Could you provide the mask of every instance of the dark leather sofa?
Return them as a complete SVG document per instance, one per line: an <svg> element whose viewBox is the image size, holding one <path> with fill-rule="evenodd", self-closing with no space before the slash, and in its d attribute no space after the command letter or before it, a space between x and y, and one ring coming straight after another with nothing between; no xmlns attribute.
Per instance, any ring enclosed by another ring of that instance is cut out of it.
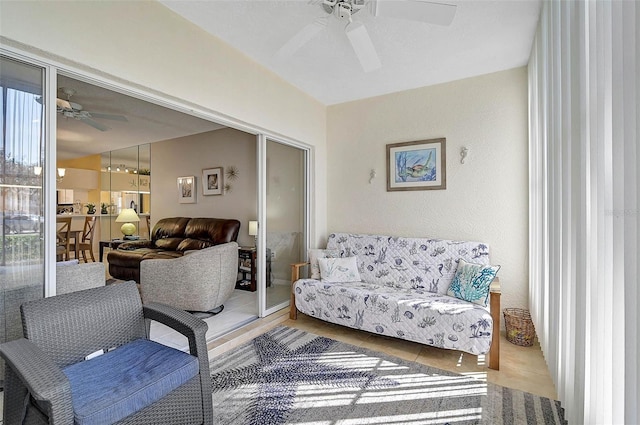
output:
<svg viewBox="0 0 640 425"><path fill-rule="evenodd" d="M134 280L140 283L140 262L147 259L170 259L183 256L186 251L198 250L229 242L237 241L240 225L240 221L233 219L174 217L159 220L155 225L151 234L151 240L142 240L125 242L116 249L108 253L109 272L112 277L123 280Z"/></svg>

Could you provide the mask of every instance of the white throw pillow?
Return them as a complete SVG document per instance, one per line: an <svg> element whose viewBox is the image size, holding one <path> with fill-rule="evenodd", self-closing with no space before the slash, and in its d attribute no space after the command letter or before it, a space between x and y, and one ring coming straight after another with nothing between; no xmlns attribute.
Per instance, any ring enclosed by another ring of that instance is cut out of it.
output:
<svg viewBox="0 0 640 425"><path fill-rule="evenodd" d="M310 249L308 252L310 267L310 278L319 280L321 277L320 271L318 263L318 259L323 258L332 258L339 257L339 253L337 250L315 249Z"/></svg>
<svg viewBox="0 0 640 425"><path fill-rule="evenodd" d="M344 258L322 258L318 259L319 266L320 270L321 280L327 282L357 282L361 281L357 265L357 257L346 257Z"/></svg>

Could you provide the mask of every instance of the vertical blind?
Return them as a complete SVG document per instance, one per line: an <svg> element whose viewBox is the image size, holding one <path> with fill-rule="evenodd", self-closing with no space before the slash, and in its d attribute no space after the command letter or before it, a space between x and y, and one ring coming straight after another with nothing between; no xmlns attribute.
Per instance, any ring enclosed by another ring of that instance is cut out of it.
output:
<svg viewBox="0 0 640 425"><path fill-rule="evenodd" d="M560 399L571 423L597 424L640 423L640 374L638 369L640 316L639 271L640 184L638 139L640 129L640 1L556 1L544 2L529 65L530 140L530 308L539 339Z"/></svg>

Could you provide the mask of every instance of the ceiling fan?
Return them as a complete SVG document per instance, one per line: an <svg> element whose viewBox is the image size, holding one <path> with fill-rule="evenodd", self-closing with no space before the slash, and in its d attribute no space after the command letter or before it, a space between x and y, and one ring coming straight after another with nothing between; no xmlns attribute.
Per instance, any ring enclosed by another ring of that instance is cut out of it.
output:
<svg viewBox="0 0 640 425"><path fill-rule="evenodd" d="M366 28L362 22L353 19L364 7L375 17L403 19L446 26L450 25L455 15L457 6L453 5L416 0L310 0L314 4L320 4L327 14L306 25L284 44L276 53L277 59L286 59L290 57L327 27L327 23L331 16L346 22L345 33L364 71L369 72L379 69L382 64Z"/></svg>
<svg viewBox="0 0 640 425"><path fill-rule="evenodd" d="M72 88L66 87L61 87L59 90L68 97L66 100L59 98L56 99L57 111L66 118L73 118L78 120L101 131L106 131L110 128L94 120L93 118L113 120L125 122L129 120L125 116L121 115L108 114L95 112L91 112L84 110L82 105L71 101L71 97L77 92Z"/></svg>

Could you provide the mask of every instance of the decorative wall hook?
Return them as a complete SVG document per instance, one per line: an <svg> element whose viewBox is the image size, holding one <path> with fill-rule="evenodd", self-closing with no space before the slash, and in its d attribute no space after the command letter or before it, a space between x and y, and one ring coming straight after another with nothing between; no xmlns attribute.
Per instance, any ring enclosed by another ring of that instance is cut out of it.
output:
<svg viewBox="0 0 640 425"><path fill-rule="evenodd" d="M461 160L460 158L460 163L463 164L465 163L465 158L467 157L469 149L466 147L462 147L460 152Z"/></svg>
<svg viewBox="0 0 640 425"><path fill-rule="evenodd" d="M373 179L376 177L377 173L375 169L371 169L370 174L369 184L371 184Z"/></svg>

